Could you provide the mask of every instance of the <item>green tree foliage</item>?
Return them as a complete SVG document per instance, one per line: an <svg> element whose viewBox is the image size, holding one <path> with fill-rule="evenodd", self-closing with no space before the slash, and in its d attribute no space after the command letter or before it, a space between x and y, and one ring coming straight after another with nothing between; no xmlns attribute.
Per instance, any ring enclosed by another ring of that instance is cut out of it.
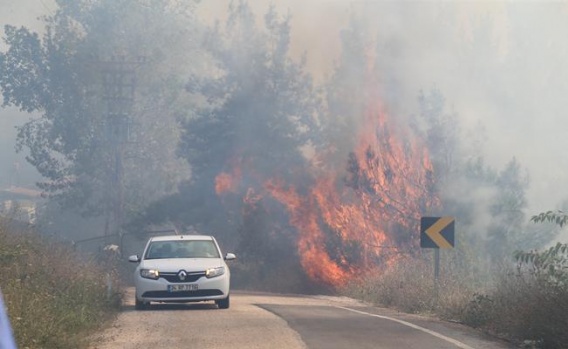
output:
<svg viewBox="0 0 568 349"><path fill-rule="evenodd" d="M551 211L543 212L535 216L531 217L531 221L536 223L551 222L556 224L561 227L562 227L568 223L568 214L567 214L561 210Z"/></svg>
<svg viewBox="0 0 568 349"><path fill-rule="evenodd" d="M560 242L544 250L517 250L514 255L518 263L516 278L524 282L513 292L523 294L527 288L532 292L523 298L521 302L530 304L529 311L520 312L523 316L517 316L520 320L510 322L514 324L520 323L519 329L511 326L513 330L517 330L522 337L532 339L541 344L542 348L565 348L568 338L566 330L568 323L568 244ZM564 211L547 211L534 216L530 220L536 223L553 223L562 228L568 220Z"/></svg>
<svg viewBox="0 0 568 349"><path fill-rule="evenodd" d="M496 192L492 199L490 207L490 212L492 216L492 221L488 229L488 235L487 246L493 256L500 257L507 255L517 246L522 243L522 234L525 223L525 211L527 204L525 193L528 183L528 178L526 174L523 174L520 165L516 159L512 159L498 175L495 181Z"/></svg>
<svg viewBox="0 0 568 349"><path fill-rule="evenodd" d="M200 62L196 53L196 39L200 28L193 18L194 3L165 0L146 2L127 0L68 1L60 0L55 15L44 18L45 32L42 37L26 28L5 27L5 39L8 49L0 54L0 87L3 93L3 106L15 106L26 112L34 112L34 116L19 129L17 148L28 151L27 159L46 180L39 187L65 207L80 208L82 213L94 216L110 213L109 199L116 187L110 184L115 181L116 147L113 125L109 112L109 102L104 100L103 77L109 61L123 61L124 65L137 71L137 87L134 104L124 109L130 119L126 126L130 137L120 144L124 162L124 207L127 214L140 210L147 202L175 189L177 182L188 174L175 154L179 134L175 117L180 111L189 109L179 97L186 79ZM194 65L182 64L192 60ZM145 64L139 64L143 56Z"/></svg>
<svg viewBox="0 0 568 349"><path fill-rule="evenodd" d="M264 17L264 28L257 28L254 15L245 1L236 1L231 4L225 30L215 27L208 35L206 46L220 73L218 77L191 80L188 90L204 95L210 102L209 107L199 111L197 117L186 121L180 152L192 166L192 173L198 178L215 175L222 171L230 172L235 165L246 165L245 171L254 170L264 178L289 173L292 169L304 163L301 147L307 143L309 132L312 128L315 109L313 89L310 76L304 72L303 64L292 61L289 56L290 26L290 17L280 18L272 6Z"/></svg>
<svg viewBox="0 0 568 349"><path fill-rule="evenodd" d="M520 264L527 265L531 267L536 274L543 275L549 279L568 288L568 244L559 242L555 245L543 251L532 250L528 252L520 250L515 253L515 257ZM568 221L568 216L564 211L558 210L556 211L547 211L531 217L531 221L537 223L545 223L549 222L557 225L561 228L565 226Z"/></svg>
<svg viewBox="0 0 568 349"><path fill-rule="evenodd" d="M206 77L194 77L187 85L187 89L195 95L204 97L209 104L183 123L183 132L178 152L190 164L192 172L191 182L180 187L180 197L188 199L197 195L212 204L208 214L200 214L199 205L183 204L183 211L178 210L178 219L189 225L200 225L210 231L213 227L207 222L226 222L225 228L218 230L218 234L235 234L241 217L240 204L249 187L260 189L267 178L289 179L294 176L301 176L301 169L305 169L306 160L301 148L308 144L310 133L314 127L315 97L310 75L305 72L303 62L297 63L289 58L290 17L280 17L272 6L265 15L262 28L256 25L256 18L248 4L243 1L236 1L230 4L228 18L223 29L218 23L206 36L205 45L216 73ZM215 189L215 178L223 172L234 177L238 187L217 196Z"/></svg>
<svg viewBox="0 0 568 349"><path fill-rule="evenodd" d="M474 242L478 247L484 245L493 262L499 261L510 258L511 252L520 249L540 248L550 241L559 231L549 226L535 227L528 225L526 221L526 213L527 204L526 193L529 183L528 175L519 162L514 158L499 172L484 164L482 158L467 162L465 174L468 191L476 190L471 195L475 197L477 191L478 197L461 208L466 210L462 216L467 217L466 222L485 231L484 243ZM480 212L474 205L482 205L487 209ZM479 237L479 232L475 235Z"/></svg>
<svg viewBox="0 0 568 349"><path fill-rule="evenodd" d="M568 244L557 243L556 245L540 252L535 250L527 252L519 251L515 252L515 257L520 264L525 265L529 265L532 269L532 271L538 275L545 276L548 280L568 288Z"/></svg>

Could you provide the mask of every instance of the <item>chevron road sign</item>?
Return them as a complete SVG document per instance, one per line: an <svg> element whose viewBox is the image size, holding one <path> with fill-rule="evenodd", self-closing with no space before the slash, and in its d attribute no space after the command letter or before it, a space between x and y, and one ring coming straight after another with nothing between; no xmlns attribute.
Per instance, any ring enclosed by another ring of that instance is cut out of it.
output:
<svg viewBox="0 0 568 349"><path fill-rule="evenodd" d="M454 247L454 235L455 221L454 217L421 217L420 242L420 246L423 248L440 248L445 249Z"/></svg>

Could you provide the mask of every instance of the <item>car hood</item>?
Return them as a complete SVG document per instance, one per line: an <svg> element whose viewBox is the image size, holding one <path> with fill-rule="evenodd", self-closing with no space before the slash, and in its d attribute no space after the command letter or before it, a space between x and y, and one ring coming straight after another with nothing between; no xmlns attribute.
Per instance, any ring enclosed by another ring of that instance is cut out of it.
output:
<svg viewBox="0 0 568 349"><path fill-rule="evenodd" d="M140 268L151 269L156 269L162 272L177 272L180 270L184 270L188 272L203 271L212 268L223 266L224 264L223 260L219 258L177 258L173 259L153 259L141 261Z"/></svg>

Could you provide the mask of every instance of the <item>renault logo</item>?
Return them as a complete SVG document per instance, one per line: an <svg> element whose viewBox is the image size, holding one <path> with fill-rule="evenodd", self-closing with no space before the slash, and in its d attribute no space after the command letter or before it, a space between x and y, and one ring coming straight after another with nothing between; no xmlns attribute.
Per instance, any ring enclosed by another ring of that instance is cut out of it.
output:
<svg viewBox="0 0 568 349"><path fill-rule="evenodd" d="M178 276L181 281L184 281L186 279L187 275L186 271L182 270L180 272L179 270Z"/></svg>

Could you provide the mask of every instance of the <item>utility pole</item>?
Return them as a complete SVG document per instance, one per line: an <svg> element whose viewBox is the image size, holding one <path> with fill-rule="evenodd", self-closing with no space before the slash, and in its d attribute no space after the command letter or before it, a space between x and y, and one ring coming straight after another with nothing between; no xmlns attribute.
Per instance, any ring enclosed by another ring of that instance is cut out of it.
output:
<svg viewBox="0 0 568 349"><path fill-rule="evenodd" d="M105 236L113 235L120 236L123 223L124 207L124 194L123 185L124 167L123 162L125 145L129 140L131 117L136 87L136 70L144 61L143 57L133 60L129 60L124 56L113 56L110 60L101 62L102 70L103 97L106 107L104 118L105 141L109 148L112 159L108 168L108 177L110 181L107 191L105 214Z"/></svg>

